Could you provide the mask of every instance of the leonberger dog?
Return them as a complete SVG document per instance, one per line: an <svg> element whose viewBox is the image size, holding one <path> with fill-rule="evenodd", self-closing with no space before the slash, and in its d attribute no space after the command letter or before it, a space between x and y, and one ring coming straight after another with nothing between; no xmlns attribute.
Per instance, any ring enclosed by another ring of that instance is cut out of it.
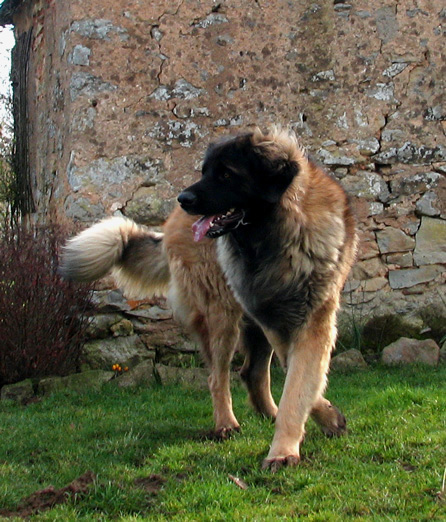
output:
<svg viewBox="0 0 446 522"><path fill-rule="evenodd" d="M210 370L209 385L213 403L216 435L225 438L240 427L233 411L230 389L230 364L236 347L240 346L246 356L240 372L256 412L275 420L275 434L263 467L274 471L282 466L298 464L306 420L310 414L328 436L339 435L346 431L345 417L324 396L330 357L336 338L336 315L340 302L340 295L356 254L355 221L346 195L340 185L309 159L291 131L274 128L264 132L258 129L208 145L203 164L201 179L180 193L177 207L168 219L161 234L121 217L112 217L90 227L68 242L62 255L61 272L66 278L83 281L96 280L111 271L126 294L139 297L167 293L174 315L199 342L201 350ZM274 351L287 375L278 408L270 392L270 363Z"/></svg>

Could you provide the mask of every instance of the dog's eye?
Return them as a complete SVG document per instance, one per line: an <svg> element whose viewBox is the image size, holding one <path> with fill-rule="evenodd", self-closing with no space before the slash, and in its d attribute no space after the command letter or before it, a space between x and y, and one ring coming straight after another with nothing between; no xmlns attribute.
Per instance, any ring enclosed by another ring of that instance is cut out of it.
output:
<svg viewBox="0 0 446 522"><path fill-rule="evenodd" d="M220 179L223 181L227 181L231 179L231 175L228 171L224 171L220 176Z"/></svg>

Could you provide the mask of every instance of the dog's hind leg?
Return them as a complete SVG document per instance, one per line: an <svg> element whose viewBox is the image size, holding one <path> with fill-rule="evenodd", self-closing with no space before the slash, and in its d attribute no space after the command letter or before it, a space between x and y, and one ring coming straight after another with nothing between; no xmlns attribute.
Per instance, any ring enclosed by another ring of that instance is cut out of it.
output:
<svg viewBox="0 0 446 522"><path fill-rule="evenodd" d="M209 347L210 373L208 381L213 403L214 410L215 430L215 436L220 439L225 439L229 437L233 431L238 431L240 426L233 412L230 384L230 369L231 363L239 337L239 317L228 313L228 310L217 310L210 313L208 326L209 332Z"/></svg>
<svg viewBox="0 0 446 522"><path fill-rule="evenodd" d="M308 322L299 333L295 341L286 345L280 341L273 332L270 336L282 358L286 361L287 373L283 392L280 402L277 416L275 433L269 453L263 464L263 468L269 468L273 471L285 465L296 465L300 459L300 445L304 435L304 427L312 408L322 396L326 385L326 375L328 370L331 351L336 338L335 316L338 303L333 299L314 311Z"/></svg>
<svg viewBox="0 0 446 522"><path fill-rule="evenodd" d="M205 316L198 314L190 326L193 332L200 342L201 350L210 372L208 382L213 404L215 427L212 437L219 439L227 439L233 431L238 431L240 426L233 412L230 385L230 367L233 355L238 342L239 334L239 315L230 314L220 306L211 308Z"/></svg>
<svg viewBox="0 0 446 522"><path fill-rule="evenodd" d="M250 318L244 317L242 321L242 345L245 356L244 363L240 371L240 375L247 387L251 404L257 412L274 420L277 413L277 407L271 394L270 385L270 365L273 351L271 346L260 327Z"/></svg>

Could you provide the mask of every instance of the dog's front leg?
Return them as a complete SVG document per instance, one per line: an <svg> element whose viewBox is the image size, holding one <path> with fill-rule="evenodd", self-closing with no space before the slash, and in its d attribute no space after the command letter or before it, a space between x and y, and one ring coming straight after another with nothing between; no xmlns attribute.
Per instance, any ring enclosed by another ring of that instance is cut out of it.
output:
<svg viewBox="0 0 446 522"><path fill-rule="evenodd" d="M314 312L305 327L299 333L296 341L289 345L286 360L287 374L276 420L275 433L269 453L263 464L263 468L268 468L274 471L285 465L296 465L300 459L300 445L305 433L304 428L309 415L314 405L322 395L326 384L326 375L328 370L331 352L336 336L335 320L336 304L329 302Z"/></svg>

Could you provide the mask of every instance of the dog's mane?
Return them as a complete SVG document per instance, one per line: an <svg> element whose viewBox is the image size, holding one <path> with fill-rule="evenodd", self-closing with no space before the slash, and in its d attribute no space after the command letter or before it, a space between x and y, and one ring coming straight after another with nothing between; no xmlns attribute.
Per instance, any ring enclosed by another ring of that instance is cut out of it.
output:
<svg viewBox="0 0 446 522"><path fill-rule="evenodd" d="M290 129L285 129L279 126L272 126L264 133L259 127L255 128L252 134L251 141L254 147L261 148L265 156L271 159L283 159L287 161L293 161L301 165L307 161L306 153L304 149L300 144L296 134Z"/></svg>

